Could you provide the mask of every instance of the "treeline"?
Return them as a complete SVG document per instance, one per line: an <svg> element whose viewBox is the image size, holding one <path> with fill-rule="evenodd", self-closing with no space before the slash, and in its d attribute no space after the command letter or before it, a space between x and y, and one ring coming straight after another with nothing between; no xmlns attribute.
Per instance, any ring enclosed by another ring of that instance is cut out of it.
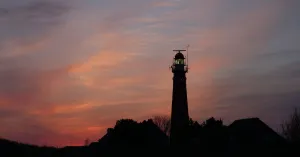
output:
<svg viewBox="0 0 300 157"><path fill-rule="evenodd" d="M244 119L238 120L227 126L223 124L222 119L210 118L200 123L191 119L189 121L189 129L188 133L189 143L186 147L179 150L188 150L186 156L193 155L216 156L235 156L260 155L265 154L268 156L272 155L289 156L298 152L298 148L300 148L300 113L296 108L288 119L281 124L281 135L278 134L257 118ZM166 156L175 150L169 147L169 138L171 121L169 116L159 115L154 116L150 119L140 122L135 121L131 119L124 119L118 120L113 128L108 128L106 134L96 142L90 143L88 139L84 142L83 146L77 147L66 147L62 148L46 147L42 147L31 145L0 139L0 157L12 156L33 157L55 157L106 156L117 155L121 153L124 155L132 155L136 154L157 156L162 155Z"/></svg>

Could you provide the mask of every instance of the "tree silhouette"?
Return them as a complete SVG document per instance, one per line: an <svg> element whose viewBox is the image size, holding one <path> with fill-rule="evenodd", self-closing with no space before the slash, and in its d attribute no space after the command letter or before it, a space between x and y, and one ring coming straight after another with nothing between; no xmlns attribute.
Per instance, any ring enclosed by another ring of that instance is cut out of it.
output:
<svg viewBox="0 0 300 157"><path fill-rule="evenodd" d="M202 123L202 126L205 127L222 127L223 125L223 120L221 119L217 120L216 121L214 117L212 117L208 119Z"/></svg>
<svg viewBox="0 0 300 157"><path fill-rule="evenodd" d="M152 119L154 124L156 124L165 134L169 136L171 124L171 118L169 116L165 115L156 115L158 116L154 116Z"/></svg>
<svg viewBox="0 0 300 157"><path fill-rule="evenodd" d="M115 127L123 126L123 125L127 126L128 125L133 125L137 124L137 122L131 119L121 119L117 121Z"/></svg>
<svg viewBox="0 0 300 157"><path fill-rule="evenodd" d="M299 142L300 140L300 112L298 112L297 108L295 108L293 113L292 113L287 121L285 121L281 124L282 132L283 136L288 140L292 142Z"/></svg>
<svg viewBox="0 0 300 157"><path fill-rule="evenodd" d="M189 126L194 127L201 127L201 125L196 121L194 121L191 117L189 120Z"/></svg>

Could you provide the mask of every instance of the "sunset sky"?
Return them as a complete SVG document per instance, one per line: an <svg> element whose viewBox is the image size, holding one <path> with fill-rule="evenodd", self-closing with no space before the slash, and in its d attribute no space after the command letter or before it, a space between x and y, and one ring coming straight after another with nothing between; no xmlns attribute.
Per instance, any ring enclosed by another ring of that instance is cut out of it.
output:
<svg viewBox="0 0 300 157"><path fill-rule="evenodd" d="M188 98L190 116L195 120L202 121L212 116L224 119L225 124L229 124L235 119L251 117L258 117L276 130L292 111L294 107L300 106L300 0L294 0L99 0L0 0L0 137L32 144L57 146L74 145L82 145L85 139L97 140L106 133L106 128L114 126L116 120L123 118L132 118L139 121L149 118L154 115L170 114L172 90L172 72L168 69L174 55L173 49L183 49L190 43L189 54L190 71L187 75Z"/></svg>

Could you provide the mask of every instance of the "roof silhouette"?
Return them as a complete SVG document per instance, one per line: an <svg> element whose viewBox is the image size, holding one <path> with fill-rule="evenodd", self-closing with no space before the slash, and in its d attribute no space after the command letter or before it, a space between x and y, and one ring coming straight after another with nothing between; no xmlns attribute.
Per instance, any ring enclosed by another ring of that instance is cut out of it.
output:
<svg viewBox="0 0 300 157"><path fill-rule="evenodd" d="M255 131L254 132L260 131L262 133L271 133L275 134L279 136L275 131L274 131L267 125L258 118L246 118L248 119L243 119L235 120L231 125L230 123L229 128L245 132Z"/></svg>
<svg viewBox="0 0 300 157"><path fill-rule="evenodd" d="M231 125L228 126L230 130L230 132L237 136L243 136L252 137L252 140L256 140L255 139L254 137L260 137L260 139L264 138L273 137L269 139L273 139L275 138L280 140L284 138L279 135L267 125L258 118L249 118L247 119L242 119L234 121Z"/></svg>
<svg viewBox="0 0 300 157"><path fill-rule="evenodd" d="M268 151L267 150L266 148L270 148L273 152L277 150L274 148L278 148L285 144L285 139L278 134L267 125L258 118L249 118L247 119L242 119L234 121L231 125L228 126L230 135L229 146L228 144L230 151L240 150L244 152L246 150L244 149L254 152L260 150Z"/></svg>

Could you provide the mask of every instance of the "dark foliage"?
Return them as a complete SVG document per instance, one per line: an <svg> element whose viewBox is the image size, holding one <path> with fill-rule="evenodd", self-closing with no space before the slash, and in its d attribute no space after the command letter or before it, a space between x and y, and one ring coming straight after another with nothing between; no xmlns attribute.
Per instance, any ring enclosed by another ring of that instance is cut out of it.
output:
<svg viewBox="0 0 300 157"><path fill-rule="evenodd" d="M79 147L69 147L59 148L34 146L0 139L1 157L20 156L29 157L72 157L115 156L119 155L126 156L130 155L149 156L166 156L177 155L169 146L169 138L163 129L157 125L157 119L155 120L150 119L139 123L131 119L122 119L117 121L114 128L108 128L106 134L99 140L88 145L89 141L87 139L84 145ZM280 136L259 119L258 118L254 118L238 120L227 126L224 125L222 120L217 120L212 117L200 124L196 121L190 119L189 124L189 131L188 135L189 143L188 147L176 151L176 153L181 151L187 156L247 156L254 155L258 156L264 154L268 156L281 155L288 156L288 149L289 144ZM168 122L167 117L165 117L164 122Z"/></svg>
<svg viewBox="0 0 300 157"><path fill-rule="evenodd" d="M282 133L284 137L288 140L293 143L299 143L300 141L300 112L298 112L297 108L295 108L293 113L290 115L289 119L281 124L282 129Z"/></svg>
<svg viewBox="0 0 300 157"><path fill-rule="evenodd" d="M40 147L32 145L19 143L17 142L7 140L3 139L0 139L0 151L1 149L0 156L3 157L19 157L17 156L24 157L50 157L59 149L52 147Z"/></svg>

